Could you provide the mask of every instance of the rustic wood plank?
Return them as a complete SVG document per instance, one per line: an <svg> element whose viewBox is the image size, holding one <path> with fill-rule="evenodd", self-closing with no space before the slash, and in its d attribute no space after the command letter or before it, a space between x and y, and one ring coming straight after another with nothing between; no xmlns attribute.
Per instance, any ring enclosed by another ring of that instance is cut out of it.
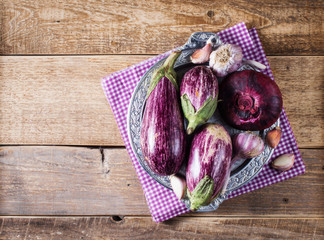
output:
<svg viewBox="0 0 324 240"><path fill-rule="evenodd" d="M245 219L219 218L210 218L206 217L196 218L189 217L185 218L181 217L175 218L166 222L155 224L150 218L144 217L125 217L120 221L116 221L111 217L86 217L64 218L60 217L54 218L41 218L1 218L1 226L0 239L50 239L86 239L189 239L313 239L323 239L324 235L324 218L314 219L257 219L249 218Z"/></svg>
<svg viewBox="0 0 324 240"><path fill-rule="evenodd" d="M138 178L125 149L114 148L104 149L101 155L100 149L79 148L75 147L42 147L25 146L21 147L0 147L0 215L150 215ZM306 174L229 200L224 202L216 212L188 214L192 216L234 216L247 217L251 216L282 217L324 217L324 201L323 197L324 176L323 172L324 160L324 150L301 149L301 153L306 165Z"/></svg>
<svg viewBox="0 0 324 240"><path fill-rule="evenodd" d="M111 214L127 213L130 209L133 214L150 214L146 205L144 195L132 165L127 158L120 159L118 154L112 154L108 161L102 162L102 155L99 149L60 147L6 147L1 149L0 155L1 162L0 211L0 215L88 215L90 214L99 215L111 212ZM136 190L130 194L130 189ZM125 210L121 210L121 206L125 207ZM112 148L112 152L117 151Z"/></svg>
<svg viewBox="0 0 324 240"><path fill-rule="evenodd" d="M18 56L0 56L0 100L1 104L0 113L0 144L45 144L68 145L91 145L124 146L123 142L111 111L101 88L100 79L106 75L141 61L148 58L148 56L122 55L112 55L108 56L38 56L34 57ZM324 66L324 57L269 57L270 63L277 81L283 93L285 109L300 147L324 147L324 107L322 94L324 90L324 74L320 66Z"/></svg>
<svg viewBox="0 0 324 240"><path fill-rule="evenodd" d="M244 20L249 28L256 27L261 37L267 55L324 55L324 50L323 12L324 8L322 1L298 1L294 0L286 1L273 0L265 2L244 0L236 1L221 0L217 1L149 1L141 0L134 2L122 1L100 1L76 0L67 2L63 1L39 0L3 0L1 5L0 24L1 29L0 38L0 54L104 54L108 53L145 54L157 54L183 44L193 31L218 31L234 25Z"/></svg>
<svg viewBox="0 0 324 240"><path fill-rule="evenodd" d="M323 96L324 88L324 75L323 68L318 66L324 66L324 58L320 57L315 57L310 60L306 57L296 57L292 58L278 57L269 57L270 64L274 77L280 88L283 96L284 107L296 138L299 147L308 147L315 148L324 146L324 100Z"/></svg>
<svg viewBox="0 0 324 240"><path fill-rule="evenodd" d="M114 117L110 109L101 87L100 81L102 77L117 70L124 68L144 59L145 57L132 57L130 61L125 61L125 57L119 56L97 56L95 57L1 57L0 74L1 79L0 88L0 100L1 104L0 115L0 129L1 133L0 142L4 144L48 144L71 145L123 145Z"/></svg>

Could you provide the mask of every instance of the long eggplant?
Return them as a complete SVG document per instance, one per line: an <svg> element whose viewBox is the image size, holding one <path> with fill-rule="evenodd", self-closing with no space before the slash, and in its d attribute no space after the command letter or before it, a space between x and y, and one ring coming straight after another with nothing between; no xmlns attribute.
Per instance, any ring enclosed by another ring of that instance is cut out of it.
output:
<svg viewBox="0 0 324 240"><path fill-rule="evenodd" d="M154 72L152 78L148 91L145 110L141 127L141 147L144 158L151 170L157 174L164 176L174 174L179 171L184 159L185 153L185 137L184 122L180 107L179 87L176 78L176 74L173 68L176 60L181 52L173 52L166 60L162 66Z"/></svg>
<svg viewBox="0 0 324 240"><path fill-rule="evenodd" d="M208 205L214 198L216 198L225 186L229 176L232 152L232 147L231 138L223 126L216 124L207 124L195 135L192 142L186 174L187 188L187 194L190 200L190 209L194 211L198 209L202 206Z"/></svg>

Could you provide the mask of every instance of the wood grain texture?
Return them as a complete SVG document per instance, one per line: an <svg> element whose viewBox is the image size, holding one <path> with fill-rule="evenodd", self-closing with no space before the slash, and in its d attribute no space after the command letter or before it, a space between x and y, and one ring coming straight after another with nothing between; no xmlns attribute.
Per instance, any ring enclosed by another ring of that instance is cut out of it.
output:
<svg viewBox="0 0 324 240"><path fill-rule="evenodd" d="M55 218L0 218L1 226L0 239L96 239L209 239L295 239L323 239L324 235L324 219L255 219L208 218L204 217L198 218L187 217L187 218L178 217L163 223L155 224L150 218L144 217L126 217L117 222L111 217L91 217L62 218L59 217Z"/></svg>
<svg viewBox="0 0 324 240"><path fill-rule="evenodd" d="M107 213L116 214L125 214L129 211L136 215L145 214L149 214L143 193L133 167L128 158L120 159L118 154L113 154L116 150L112 149L112 153L108 161L103 161L103 156L99 149L64 147L7 147L1 149L0 156L1 162L0 215L88 215L90 214L99 215ZM134 190L130 194L130 189Z"/></svg>
<svg viewBox="0 0 324 240"><path fill-rule="evenodd" d="M130 61L125 61L125 57L111 56L98 56L94 57L0 57L0 83L0 129L2 133L0 139L2 144L34 144L87 145L123 145L118 128L100 84L101 78L110 73L126 67L143 59L143 57L132 57Z"/></svg>
<svg viewBox="0 0 324 240"><path fill-rule="evenodd" d="M126 150L121 148L97 149L70 147L39 147L26 146L22 147L1 147L0 152L0 215L150 215L141 186ZM301 150L302 156L306 165L306 174L288 180L229 200L224 202L217 211L204 213L191 213L186 216L221 216L254 217L258 216L275 217L324 217L324 198L323 193L324 185L323 162L324 150Z"/></svg>
<svg viewBox="0 0 324 240"><path fill-rule="evenodd" d="M107 102L100 84L100 79L106 75L119 70L148 58L148 56L120 55L104 56L0 56L0 144L40 144L122 146L124 145L111 110ZM300 147L324 147L324 105L323 101L324 83L324 57L302 57L268 57L277 82L283 94L285 109Z"/></svg>
<svg viewBox="0 0 324 240"><path fill-rule="evenodd" d="M256 27L263 43L267 55L324 55L323 7L323 1L300 1L290 0L286 1L270 0L265 2L244 0L236 1L221 0L217 1L147 1L141 0L134 2L114 0L110 1L80 0L65 1L39 0L2 0L0 20L0 54L121 54L157 54L184 44L192 32L203 31L217 32L245 20L249 28Z"/></svg>
<svg viewBox="0 0 324 240"><path fill-rule="evenodd" d="M313 148L320 147L324 147L324 65L324 57L315 57L310 59L307 57L295 57L291 58L279 57L269 57L270 65L275 79L278 84L283 96L284 107L299 147L309 147Z"/></svg>

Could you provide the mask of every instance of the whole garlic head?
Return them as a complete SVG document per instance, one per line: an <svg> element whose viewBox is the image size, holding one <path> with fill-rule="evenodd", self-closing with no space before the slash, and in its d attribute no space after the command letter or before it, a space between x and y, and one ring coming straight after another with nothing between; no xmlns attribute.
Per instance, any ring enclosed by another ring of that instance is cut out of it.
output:
<svg viewBox="0 0 324 240"><path fill-rule="evenodd" d="M218 77L223 77L230 73L235 71L241 66L243 58L242 50L240 46L233 44L226 44L222 45L210 54L209 66L211 67Z"/></svg>

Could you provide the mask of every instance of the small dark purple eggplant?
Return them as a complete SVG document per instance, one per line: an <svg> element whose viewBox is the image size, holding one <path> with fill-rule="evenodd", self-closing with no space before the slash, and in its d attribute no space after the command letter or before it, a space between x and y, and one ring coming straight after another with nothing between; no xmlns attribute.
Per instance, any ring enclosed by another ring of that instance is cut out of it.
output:
<svg viewBox="0 0 324 240"><path fill-rule="evenodd" d="M208 205L213 199L215 199L226 186L228 181L230 170L232 151L232 145L230 136L223 126L216 124L207 124L195 135L192 142L186 174L187 188L187 192L190 202L190 209L194 211L198 209L202 206Z"/></svg>
<svg viewBox="0 0 324 240"><path fill-rule="evenodd" d="M181 52L173 52L166 60L162 66L153 73L152 79L148 91L146 105L141 127L141 134L140 139L142 152L145 160L152 171L159 175L163 175L163 176L175 174L179 171L184 159L185 153L185 134L183 117L180 109L179 96L179 88L176 79L176 74L173 68L176 60L179 56Z"/></svg>

